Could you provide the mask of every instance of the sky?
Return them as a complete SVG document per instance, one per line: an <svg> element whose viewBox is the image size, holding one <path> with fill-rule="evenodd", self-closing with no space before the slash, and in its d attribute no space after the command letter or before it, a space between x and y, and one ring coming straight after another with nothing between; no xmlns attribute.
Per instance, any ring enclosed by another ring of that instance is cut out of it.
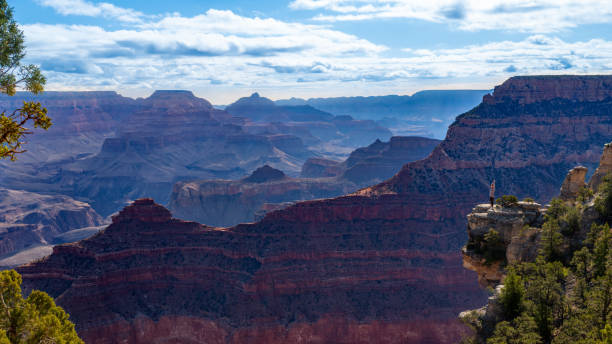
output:
<svg viewBox="0 0 612 344"><path fill-rule="evenodd" d="M422 89L491 89L513 75L558 74L610 74L612 70L612 1L602 0L257 0L7 0L26 37L27 55L24 62L38 64L48 80L47 90L113 90L127 96L145 97L158 89L186 89L216 104L228 104L253 92L275 99L296 97L369 96L392 94L411 94Z"/></svg>

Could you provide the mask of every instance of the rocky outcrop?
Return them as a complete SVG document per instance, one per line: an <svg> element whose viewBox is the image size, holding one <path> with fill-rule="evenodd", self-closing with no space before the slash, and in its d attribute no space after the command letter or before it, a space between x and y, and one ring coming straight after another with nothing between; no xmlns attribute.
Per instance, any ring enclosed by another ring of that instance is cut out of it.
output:
<svg viewBox="0 0 612 344"><path fill-rule="evenodd" d="M268 165L263 165L265 166L259 168L254 171L251 175L244 179L245 182L250 183L263 183L282 180L286 178L286 175L281 171L273 168Z"/></svg>
<svg viewBox="0 0 612 344"><path fill-rule="evenodd" d="M148 341L141 333L154 328L159 341L192 341L219 328L226 330L230 337L213 337L221 342L278 342L302 332L304 342L348 342L357 337L364 341L420 343L454 343L466 329L455 319L461 310L475 308L486 302L486 294L476 283L476 274L462 268L460 249L465 244L465 215L474 205L487 198L490 181L495 178L498 192L545 201L556 195L567 171L578 164L591 168L599 159L602 145L612 136L611 101L575 101L570 98L557 98L531 103L522 102L521 98L492 104L486 102L458 117L449 129L446 139L425 159L410 163L388 181L340 198L302 202L268 214L259 222L223 229L213 229L194 223L171 220L166 223L147 223L137 220L116 222L100 234L77 244L58 246L53 255L41 262L20 268L26 288L40 288L52 294L77 322L79 333L91 342ZM564 77L554 79L563 87Z"/></svg>
<svg viewBox="0 0 612 344"><path fill-rule="evenodd" d="M65 196L53 196L38 194L22 191L0 188L0 258L13 255L28 248L54 243L56 237L63 233L76 229L102 225L102 218L86 203L77 201Z"/></svg>
<svg viewBox="0 0 612 344"><path fill-rule="evenodd" d="M174 186L169 205L172 212L181 218L216 226L230 226L245 222L251 222L259 218L268 211L281 209L294 202L322 198L334 197L353 192L359 188L377 183L392 176L407 162L426 157L440 141L417 137L394 137L388 142L382 142L378 140L369 146L355 150L344 162L340 163L318 158L309 159L302 169L302 176L319 177L315 179L307 178L288 178L282 172L267 166L257 169L251 176L235 181L215 180L178 183Z"/></svg>
<svg viewBox="0 0 612 344"><path fill-rule="evenodd" d="M492 207L488 204L481 204L475 207L467 217L468 221L468 242L462 251L463 257L463 267L478 273L478 281L483 286L494 286L500 283L503 277L503 268L508 264L534 260L538 253L538 246L540 231L536 229L544 222L544 211L539 203L532 202L519 202L511 206L503 206L497 205Z"/></svg>
<svg viewBox="0 0 612 344"><path fill-rule="evenodd" d="M604 147L603 153L600 160L599 165L595 171L589 182L589 187L595 191L597 191L600 185L608 174L612 172L612 145L607 143Z"/></svg>
<svg viewBox="0 0 612 344"><path fill-rule="evenodd" d="M584 178L588 170L582 166L577 166L569 171L562 185L559 199L552 200L548 207L540 208L539 204L532 202L510 202L507 196L503 206L477 205L468 216L468 241L462 250L464 267L478 273L479 283L484 287L495 288L484 307L460 313L459 318L476 330L476 335L472 338L473 342L484 343L498 331L500 322L510 320L501 299L507 273L512 266L522 279L521 288L534 282L540 272L526 272L534 265L521 265L521 263L533 263L537 266L553 262L563 268L564 281L559 284L560 298L569 300L564 306L575 310L575 314L581 314L580 306L581 300L574 303L571 299L576 293L576 286L583 284L586 291L596 287L592 284L588 284L574 267L578 252L589 252L593 236L597 237L597 225L607 222L595 205L597 197L603 196L586 187ZM603 167L598 171L604 171L610 143L606 144L601 159ZM525 292L527 299L524 304L532 302L533 288ZM550 331L558 338L564 337L559 330ZM580 338L570 333L571 340ZM572 322L570 315L564 322ZM590 185L599 185L592 179ZM593 175L594 180L601 177Z"/></svg>
<svg viewBox="0 0 612 344"><path fill-rule="evenodd" d="M588 171L586 167L582 166L578 166L570 170L563 183L561 187L560 194L560 198L566 201L575 200L577 197L581 189L587 186L585 182L585 178Z"/></svg>

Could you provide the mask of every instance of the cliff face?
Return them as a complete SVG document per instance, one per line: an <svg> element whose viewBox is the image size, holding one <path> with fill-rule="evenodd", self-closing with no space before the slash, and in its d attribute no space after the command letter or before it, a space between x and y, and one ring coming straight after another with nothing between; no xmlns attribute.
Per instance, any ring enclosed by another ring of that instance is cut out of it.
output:
<svg viewBox="0 0 612 344"><path fill-rule="evenodd" d="M475 274L462 268L459 249L466 241L464 216L477 202L487 198L489 184L495 177L498 193L547 200L556 195L567 170L579 163L590 167L598 161L602 146L612 134L611 99L580 102L566 97L525 104L518 99L483 104L456 119L444 141L425 159L405 165L400 172L388 181L344 197L300 203L269 214L260 222L217 230L156 215L165 221L149 222L122 217L97 237L72 245L59 246L48 260L21 268L25 285L49 291L73 316L82 334L88 342L119 341L142 343L152 340L146 334L154 334L158 340L193 342L201 341L274 343L288 340L307 342L455 343L465 330L455 318L460 311L482 305L487 297L477 284ZM134 213L139 213L143 203L134 205ZM511 78L503 87L510 87L517 81ZM563 87L564 77L555 79ZM591 87L608 87L612 82Z"/></svg>
<svg viewBox="0 0 612 344"><path fill-rule="evenodd" d="M494 96L485 96L483 100L486 103L493 104L509 100L523 105L541 102L550 101L554 99L567 99L579 102L597 102L607 100L612 97L612 85L610 85L610 76L605 75L597 76L581 76L567 75L565 76L520 76L514 77L500 86L495 87L494 92Z"/></svg>
<svg viewBox="0 0 612 344"><path fill-rule="evenodd" d="M102 219L87 203L79 202L65 196L50 196L8 189L0 188L0 257L12 255L29 247L50 244L60 234L72 230L87 227L98 226L102 224Z"/></svg>
<svg viewBox="0 0 612 344"><path fill-rule="evenodd" d="M403 164L426 157L440 141L432 139L416 137L392 137L389 142L382 142L378 140L369 146L357 149L343 162L336 162L317 158L309 159L302 168L302 174L311 178L288 178L280 171L267 167L256 170L251 176L235 181L218 180L183 182L175 184L170 199L169 208L177 217L216 226L230 226L246 222L252 222L270 209L278 210L287 206L292 202L334 197L353 192L359 188L377 183L390 177L400 169Z"/></svg>
<svg viewBox="0 0 612 344"><path fill-rule="evenodd" d="M462 250L464 267L478 273L478 280L481 285L493 287L500 283L503 278L503 267L507 264L534 260L538 253L538 243L541 235L541 231L534 229L540 227L544 221L544 216L545 211L540 204L533 202L519 202L515 205L504 207L497 205L492 207L488 204L477 205L468 216L468 243ZM489 236L492 230L495 231L493 237Z"/></svg>
<svg viewBox="0 0 612 344"><path fill-rule="evenodd" d="M304 203L292 208L293 220L281 221L281 212L254 225L244 225L229 229L214 229L195 223L172 219L168 211L149 200L139 200L116 215L108 228L96 236L78 243L56 246L52 255L39 262L20 267L27 289L38 288L49 292L71 315L85 341L89 343L119 342L148 343L153 341L240 343L279 343L289 341L299 343L367 343L375 340L381 343L450 343L465 331L452 317L459 311L453 305L470 298L469 273L437 275L455 256L433 251L419 253L418 246L436 246L437 237L399 231L389 221L381 218L377 229L358 222L349 227L341 214L322 213L310 219L296 219L303 210L309 213L316 202ZM338 206L355 207L352 200L338 199ZM339 229L331 233L318 216Z"/></svg>

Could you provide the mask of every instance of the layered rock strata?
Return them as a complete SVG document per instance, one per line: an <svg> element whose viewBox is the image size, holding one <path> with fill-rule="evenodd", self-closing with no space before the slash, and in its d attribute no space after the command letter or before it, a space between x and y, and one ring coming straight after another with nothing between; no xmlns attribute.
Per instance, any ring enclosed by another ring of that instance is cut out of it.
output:
<svg viewBox="0 0 612 344"><path fill-rule="evenodd" d="M165 208L144 199L135 202L116 215L109 227L94 237L77 243L56 246L52 255L39 262L20 267L26 289L38 288L48 292L70 313L79 333L87 343L129 342L134 343L164 342L263 343L280 343L289 341L297 343L451 343L467 331L452 318L459 311L454 305L472 297L468 273L458 274L446 269L456 256L434 251L419 252L419 247L436 245L440 237L398 231L392 219L401 205L369 210L366 204L356 207L350 199L339 199L334 202L355 212L372 211L380 213L376 230L360 220L346 226L346 214L337 208L317 209L316 202L302 203L290 208L290 212L269 214L261 223L225 229L218 229L174 219ZM338 228L332 232L322 224L322 219ZM293 214L290 221L278 221ZM436 274L441 268L447 273Z"/></svg>

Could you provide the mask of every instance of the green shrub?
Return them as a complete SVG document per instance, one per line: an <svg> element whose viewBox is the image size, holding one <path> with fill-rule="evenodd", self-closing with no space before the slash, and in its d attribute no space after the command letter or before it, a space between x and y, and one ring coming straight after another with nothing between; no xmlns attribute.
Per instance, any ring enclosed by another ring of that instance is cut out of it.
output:
<svg viewBox="0 0 612 344"><path fill-rule="evenodd" d="M503 196L497 199L496 202L497 204L502 206L503 207L512 207L517 205L518 203L518 199L516 196L512 195L503 195Z"/></svg>
<svg viewBox="0 0 612 344"><path fill-rule="evenodd" d="M579 191L578 193L577 200L580 203L584 203L591 199L593 196L593 190L587 187L582 187Z"/></svg>
<svg viewBox="0 0 612 344"><path fill-rule="evenodd" d="M506 250L504 242L500 235L496 230L491 229L484 235L484 239L482 247L484 257L487 263L498 261L505 259L505 252Z"/></svg>
<svg viewBox="0 0 612 344"><path fill-rule="evenodd" d="M580 213L578 209L574 207L569 207L564 217L565 222L567 222L567 226L563 228L562 234L568 236L574 234L580 230L580 221L581 217Z"/></svg>
<svg viewBox="0 0 612 344"><path fill-rule="evenodd" d="M511 320L517 317L523 310L523 304L525 292L524 285L521 277L512 269L508 273L504 281L504 287L501 292L499 301L503 308L504 314L507 320Z"/></svg>
<svg viewBox="0 0 612 344"><path fill-rule="evenodd" d="M526 198L524 198L523 201L524 202L534 203L536 201L532 198L528 197Z"/></svg>
<svg viewBox="0 0 612 344"><path fill-rule="evenodd" d="M604 177L603 181L598 189L598 195L595 201L595 205L597 210L601 216L604 221L608 221L612 219L612 179L610 175Z"/></svg>
<svg viewBox="0 0 612 344"><path fill-rule="evenodd" d="M546 213L546 219L549 220L553 220L559 219L567 213L569 209L568 205L565 202L558 198L553 198L551 201Z"/></svg>

